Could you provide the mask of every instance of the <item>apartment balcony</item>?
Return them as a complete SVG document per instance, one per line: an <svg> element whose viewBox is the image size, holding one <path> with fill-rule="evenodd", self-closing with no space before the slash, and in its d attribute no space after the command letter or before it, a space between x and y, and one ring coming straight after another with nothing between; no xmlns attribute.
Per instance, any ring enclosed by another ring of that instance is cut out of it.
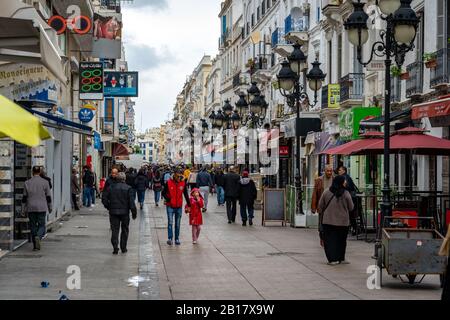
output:
<svg viewBox="0 0 450 320"><path fill-rule="evenodd" d="M101 0L101 4L102 9L113 10L111 11L116 11L116 13L121 13L121 5L120 0Z"/></svg>
<svg viewBox="0 0 450 320"><path fill-rule="evenodd" d="M365 77L364 73L350 73L340 79L339 83L340 85L340 107L346 107L359 106L363 104L364 94L364 81Z"/></svg>
<svg viewBox="0 0 450 320"><path fill-rule="evenodd" d="M322 0L322 12L328 19L336 21L339 21L341 18L340 6L345 1L341 0Z"/></svg>
<svg viewBox="0 0 450 320"><path fill-rule="evenodd" d="M406 94L407 98L411 98L413 99L418 97L422 95L423 91L423 67L424 65L422 61L417 61L407 66L406 68L409 73L409 78L406 82Z"/></svg>
<svg viewBox="0 0 450 320"><path fill-rule="evenodd" d="M226 48L231 45L232 41L232 34L230 29L228 27L226 30L219 39L219 48L222 49Z"/></svg>
<svg viewBox="0 0 450 320"><path fill-rule="evenodd" d="M292 52L293 48L291 44L285 39L285 29L279 27L275 29L275 30L272 34L272 49L278 54L284 57L286 57Z"/></svg>
<svg viewBox="0 0 450 320"><path fill-rule="evenodd" d="M391 78L391 99L390 99L392 104L400 103L401 101L401 82L400 78L396 77L395 78Z"/></svg>
<svg viewBox="0 0 450 320"><path fill-rule="evenodd" d="M431 69L430 81L430 88L438 88L442 86L449 86L450 80L449 82L450 64L450 47L446 48L440 50L436 52L437 58L437 65L435 69Z"/></svg>
<svg viewBox="0 0 450 320"><path fill-rule="evenodd" d="M301 18L296 19L289 15L285 20L285 36L286 40L294 43L297 42L302 45L307 43L309 40L309 36L308 32L309 28L309 17L305 16Z"/></svg>
<svg viewBox="0 0 450 320"><path fill-rule="evenodd" d="M253 76L254 80L258 82L259 83L265 83L271 79L271 70L270 72L271 65L270 61L271 57L271 55L259 55L258 57L254 59L253 63L250 69L250 71Z"/></svg>

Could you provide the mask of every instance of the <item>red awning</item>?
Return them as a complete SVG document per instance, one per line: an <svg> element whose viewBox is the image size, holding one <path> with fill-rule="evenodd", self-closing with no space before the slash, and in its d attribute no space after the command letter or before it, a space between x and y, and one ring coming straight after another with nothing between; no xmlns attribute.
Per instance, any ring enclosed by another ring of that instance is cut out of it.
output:
<svg viewBox="0 0 450 320"><path fill-rule="evenodd" d="M365 139L354 140L345 144L326 150L321 154L332 155L351 155L354 151L359 150L367 146L371 145L380 141L382 141L383 133L379 132L370 132L361 136Z"/></svg>
<svg viewBox="0 0 450 320"><path fill-rule="evenodd" d="M113 150L112 155L114 157L127 157L129 156L129 152L127 147L124 145L119 143L115 143L113 146Z"/></svg>
<svg viewBox="0 0 450 320"><path fill-rule="evenodd" d="M420 104L415 105L412 107L411 118L412 120L416 120L421 119L426 117L430 118L437 117L446 116L450 115L450 96L443 96L438 100Z"/></svg>
<svg viewBox="0 0 450 320"><path fill-rule="evenodd" d="M390 149L392 153L411 153L421 155L450 155L450 140L440 138L425 134L425 131L421 129L409 127L398 131L390 138ZM354 151L351 155L383 154L384 150L384 141L383 140L371 145L363 147L359 150Z"/></svg>

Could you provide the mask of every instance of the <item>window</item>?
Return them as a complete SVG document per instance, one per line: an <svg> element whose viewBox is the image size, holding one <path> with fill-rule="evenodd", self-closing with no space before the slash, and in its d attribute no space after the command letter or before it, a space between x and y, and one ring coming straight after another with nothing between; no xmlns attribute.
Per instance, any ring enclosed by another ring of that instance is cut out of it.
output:
<svg viewBox="0 0 450 320"><path fill-rule="evenodd" d="M417 13L418 17L421 19L417 33L416 42L416 57L417 61L422 61L424 52L424 36L425 24L424 17L425 19L424 12L425 11L421 11Z"/></svg>
<svg viewBox="0 0 450 320"><path fill-rule="evenodd" d="M267 10L271 7L271 3L270 0L267 0L266 3Z"/></svg>
<svg viewBox="0 0 450 320"><path fill-rule="evenodd" d="M439 50L444 48L447 47L447 40L445 36L445 31L446 19L445 15L446 9L446 0L438 0L437 7L437 49Z"/></svg>
<svg viewBox="0 0 450 320"><path fill-rule="evenodd" d="M257 9L257 21L259 21L261 17L261 9L259 6Z"/></svg>
<svg viewBox="0 0 450 320"><path fill-rule="evenodd" d="M251 19L251 26L254 27L255 23L255 16L256 15L252 14Z"/></svg>
<svg viewBox="0 0 450 320"><path fill-rule="evenodd" d="M263 0L261 9L262 11L262 15L264 16L266 12L266 8L265 1Z"/></svg>
<svg viewBox="0 0 450 320"><path fill-rule="evenodd" d="M332 40L328 41L328 48L329 52L328 57L328 83L331 84L332 82L332 61L333 55L332 44Z"/></svg>
<svg viewBox="0 0 450 320"><path fill-rule="evenodd" d="M320 17L321 11L320 7L317 7L316 16L316 21L318 22L320 21Z"/></svg>

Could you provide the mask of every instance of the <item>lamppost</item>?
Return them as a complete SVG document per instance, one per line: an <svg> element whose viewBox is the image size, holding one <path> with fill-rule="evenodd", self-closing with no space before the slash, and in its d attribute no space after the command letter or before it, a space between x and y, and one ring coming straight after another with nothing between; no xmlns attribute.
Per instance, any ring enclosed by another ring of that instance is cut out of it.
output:
<svg viewBox="0 0 450 320"><path fill-rule="evenodd" d="M381 57L385 57L385 97L384 120L384 185L382 190L383 196L383 200L381 206L381 223L377 233L377 240L375 248L375 257L377 257L381 248L381 230L384 225L384 217L391 216L392 212L390 181L390 123L391 75L390 71L393 57L398 67L402 66L405 60L406 53L413 50L418 26L420 21L415 12L411 7L412 0L377 0L376 4L379 8L382 14L380 18L386 22L386 29L380 31L381 40L374 43L372 47L369 60L363 63L362 55L363 45L368 41L369 37L367 22L369 17L364 10L364 4L359 0L353 3L354 11L344 24L345 28L348 32L349 40L353 45L357 47L357 58L360 64L366 66L373 60L374 56Z"/></svg>
<svg viewBox="0 0 450 320"><path fill-rule="evenodd" d="M242 92L238 94L239 100L235 104L236 108L235 111L239 115L240 124L249 128L257 128L262 126L266 117L268 106L269 106L265 99L265 96L261 94L260 90L257 86L257 82L252 82L251 87L247 91L247 95Z"/></svg>
<svg viewBox="0 0 450 320"><path fill-rule="evenodd" d="M301 163L300 155L301 139L299 130L300 126L300 112L302 103L306 103L310 106L315 106L318 101L318 93L326 76L320 68L320 63L316 60L312 64L312 69L305 76L308 81L310 89L314 92L314 101L311 105L306 89L306 85L301 84L301 75L305 73L307 68L307 58L301 49L301 45L294 43L294 51L288 56L287 61L282 62L282 68L277 76L278 80L279 89L282 95L290 102L294 102L297 110L296 125L296 164L295 177L297 193L297 214L304 214L303 210L302 193L302 181L300 171Z"/></svg>

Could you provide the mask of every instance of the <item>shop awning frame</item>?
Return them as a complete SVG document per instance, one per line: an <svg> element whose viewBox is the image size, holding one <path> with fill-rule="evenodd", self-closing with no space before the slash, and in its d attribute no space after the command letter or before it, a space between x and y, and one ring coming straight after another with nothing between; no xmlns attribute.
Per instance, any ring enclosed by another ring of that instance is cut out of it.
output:
<svg viewBox="0 0 450 320"><path fill-rule="evenodd" d="M84 135L91 136L95 136L92 128L88 126L84 125L65 119L58 117L32 109L26 108L26 110L33 114L40 116L48 120L56 122L56 123L49 122L47 121L43 121L44 126L50 127L56 129L68 131Z"/></svg>
<svg viewBox="0 0 450 320"><path fill-rule="evenodd" d="M364 121L361 121L360 124L361 127L379 127L384 126L384 122L385 120L384 115L379 117ZM404 109L406 110L402 110L391 112L390 117L390 119L391 123L400 119L405 118L411 115L411 113L412 109Z"/></svg>

